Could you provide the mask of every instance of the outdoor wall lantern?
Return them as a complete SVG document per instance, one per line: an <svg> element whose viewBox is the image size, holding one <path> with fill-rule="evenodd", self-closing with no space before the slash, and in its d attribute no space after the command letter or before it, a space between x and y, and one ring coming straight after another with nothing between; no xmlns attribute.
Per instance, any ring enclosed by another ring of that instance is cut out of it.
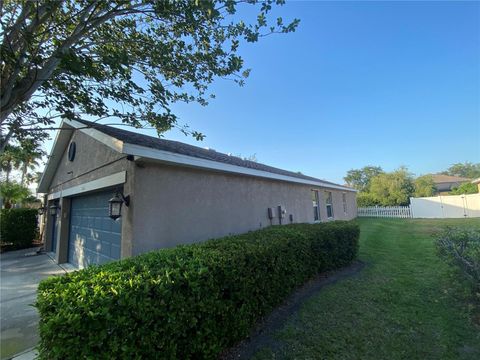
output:
<svg viewBox="0 0 480 360"><path fill-rule="evenodd" d="M58 205L54 204L52 204L49 208L49 214L53 216L56 215L59 208Z"/></svg>
<svg viewBox="0 0 480 360"><path fill-rule="evenodd" d="M109 200L109 217L115 220L121 217L121 212L122 204L125 203L128 208L130 200L130 196L128 195L125 197L121 192L117 192L114 197Z"/></svg>

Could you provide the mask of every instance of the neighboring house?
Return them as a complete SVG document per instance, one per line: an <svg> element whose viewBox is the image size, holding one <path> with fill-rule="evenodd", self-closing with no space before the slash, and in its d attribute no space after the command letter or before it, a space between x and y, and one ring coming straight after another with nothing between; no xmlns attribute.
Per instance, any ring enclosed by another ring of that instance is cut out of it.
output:
<svg viewBox="0 0 480 360"><path fill-rule="evenodd" d="M436 187L437 193L447 193L459 186L463 183L472 181L471 180L471 179L455 176L446 175L440 174L431 174L432 177Z"/></svg>
<svg viewBox="0 0 480 360"><path fill-rule="evenodd" d="M152 250L255 230L271 225L356 218L356 190L333 183L178 142L155 138L91 122L65 120L56 138L49 160L39 184L38 193L46 193L47 204L45 236L45 249L54 253L58 263L72 263L76 268L132 256ZM121 204L121 217L115 220L108 216L117 214Z"/></svg>

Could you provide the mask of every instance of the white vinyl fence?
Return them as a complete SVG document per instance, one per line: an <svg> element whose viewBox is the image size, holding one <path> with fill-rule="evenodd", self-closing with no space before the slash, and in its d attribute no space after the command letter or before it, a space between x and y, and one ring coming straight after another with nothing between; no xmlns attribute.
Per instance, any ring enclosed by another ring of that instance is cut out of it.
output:
<svg viewBox="0 0 480 360"><path fill-rule="evenodd" d="M412 213L412 217L417 218L459 218L480 217L480 194L463 195L451 195L431 197L415 198L410 198Z"/></svg>
<svg viewBox="0 0 480 360"><path fill-rule="evenodd" d="M362 207L358 208L358 217L371 217L392 218L411 218L411 210L409 206L382 207L377 206L373 207Z"/></svg>
<svg viewBox="0 0 480 360"><path fill-rule="evenodd" d="M471 194L469 195L451 195L431 197L415 198L410 198L410 206L384 207L374 206L376 207L362 207L358 208L358 217L402 218L461 218L480 217L480 194Z"/></svg>

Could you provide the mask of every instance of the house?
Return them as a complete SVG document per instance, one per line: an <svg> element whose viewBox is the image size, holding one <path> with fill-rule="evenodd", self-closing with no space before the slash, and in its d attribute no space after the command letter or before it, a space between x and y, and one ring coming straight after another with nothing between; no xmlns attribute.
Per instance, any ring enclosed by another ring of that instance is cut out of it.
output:
<svg viewBox="0 0 480 360"><path fill-rule="evenodd" d="M38 192L45 194L46 203L45 248L53 253L58 263L69 263L78 268L132 256L152 250L250 231L273 225L293 223L354 219L357 214L355 189L220 153L174 141L156 138L86 121L64 120L55 140L51 155L39 184Z"/></svg>
<svg viewBox="0 0 480 360"><path fill-rule="evenodd" d="M459 186L463 183L471 181L471 179L461 177L457 176L453 176L441 174L432 174L433 181L434 181L437 192L441 194L450 192L450 191Z"/></svg>

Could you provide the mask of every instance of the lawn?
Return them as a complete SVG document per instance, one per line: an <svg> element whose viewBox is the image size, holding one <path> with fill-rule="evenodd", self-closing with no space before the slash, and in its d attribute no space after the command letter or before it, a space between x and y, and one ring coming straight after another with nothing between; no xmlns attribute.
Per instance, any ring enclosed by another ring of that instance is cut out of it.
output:
<svg viewBox="0 0 480 360"><path fill-rule="evenodd" d="M368 219L359 219L361 227L361 245L359 259L367 264L359 274L326 287L306 302L298 313L291 316L283 328L276 333L274 343L263 348L255 355L255 359L480 359L480 328L473 319L478 315L478 307L474 306L467 286L455 272L441 261L436 255L432 235L443 225L480 226L479 219L440 220Z"/></svg>

